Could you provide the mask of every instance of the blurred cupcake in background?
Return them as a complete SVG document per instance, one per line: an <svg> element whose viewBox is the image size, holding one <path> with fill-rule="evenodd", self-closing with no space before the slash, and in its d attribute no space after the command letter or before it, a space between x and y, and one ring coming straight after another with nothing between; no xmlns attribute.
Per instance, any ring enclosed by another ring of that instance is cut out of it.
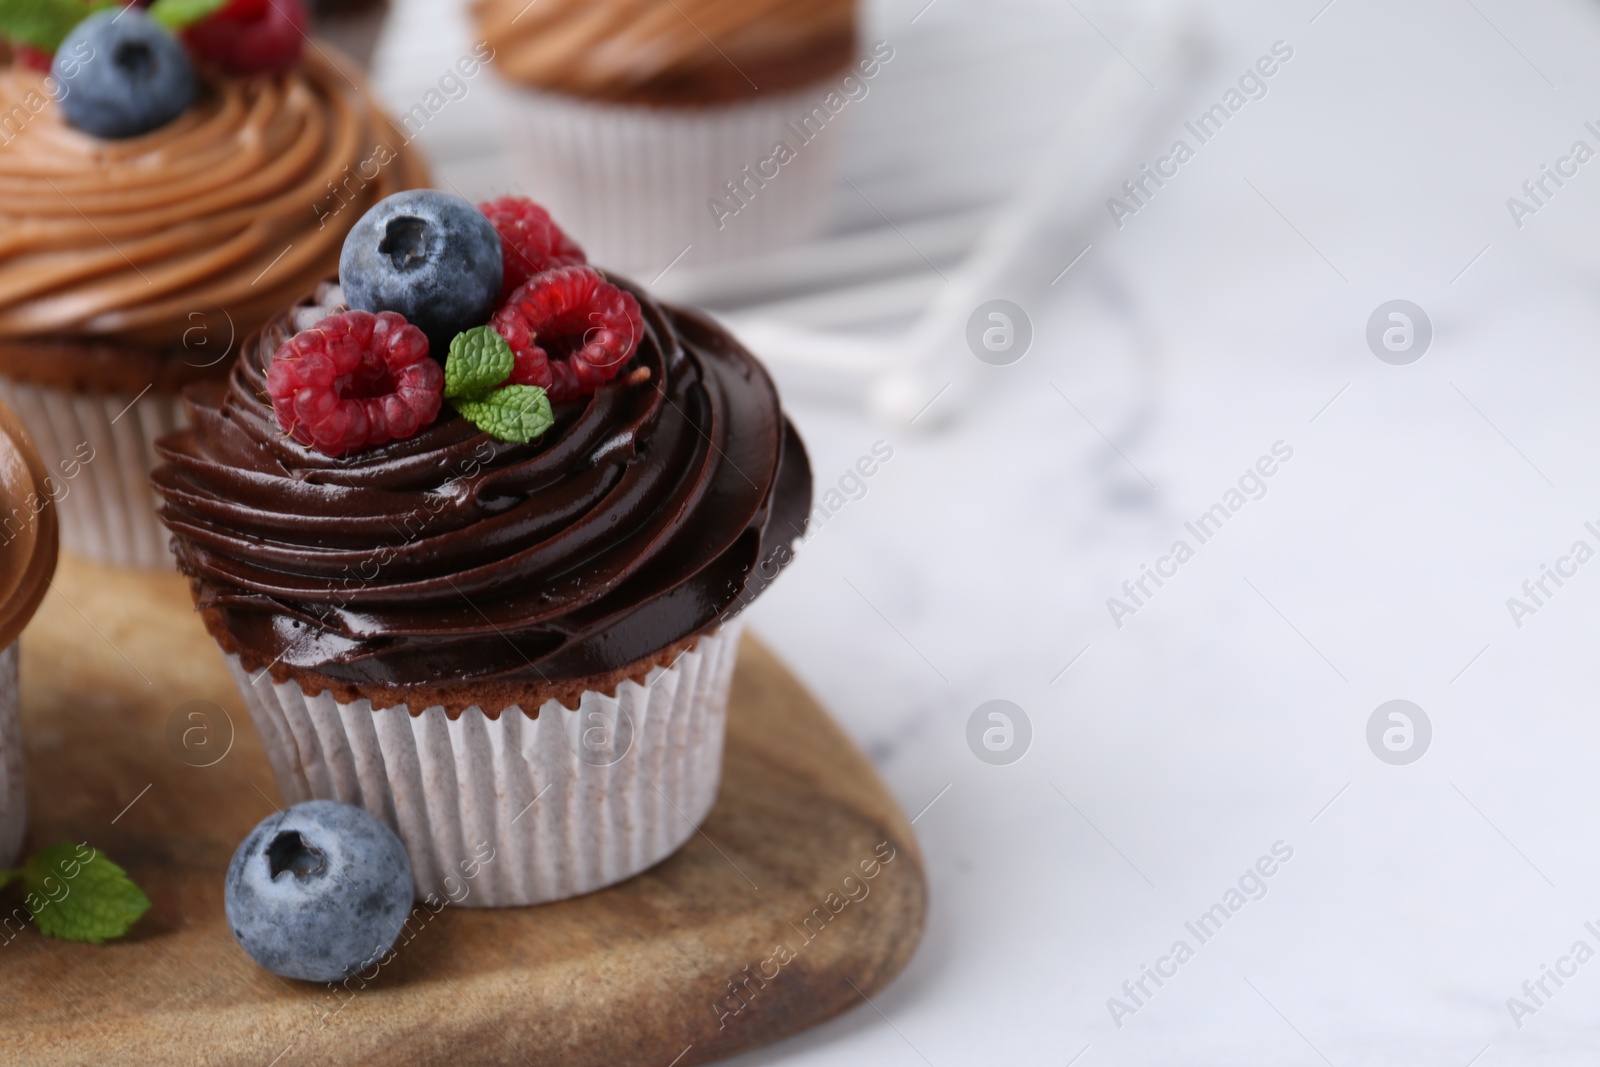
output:
<svg viewBox="0 0 1600 1067"><path fill-rule="evenodd" d="M11 35L15 62L0 68L0 393L28 427L56 481L64 547L101 562L158 568L172 563L148 481L153 439L184 424L179 392L193 382L224 378L243 338L336 269L343 237L369 207L395 191L426 183L427 173L401 133L373 102L357 69L331 49L306 47L307 13L298 0L272 0L263 14L233 2L190 25L180 19L200 6L186 0L159 0L146 11L99 12L53 40L0 6L0 34Z"/></svg>
<svg viewBox="0 0 1600 1067"><path fill-rule="evenodd" d="M839 126L850 100L865 95L866 64L875 72L882 58L859 57L855 0L492 0L475 0L476 29L494 52L493 66L516 87L512 145L526 189L571 225L598 260L650 277L694 245L693 264L734 260L804 236L822 221L842 140Z"/></svg>
<svg viewBox="0 0 1600 1067"><path fill-rule="evenodd" d="M53 497L56 486L28 435L12 411L0 403L0 869L11 868L19 853L26 827L26 815L23 760L18 709L18 636L32 617L48 588L57 562L58 529Z"/></svg>

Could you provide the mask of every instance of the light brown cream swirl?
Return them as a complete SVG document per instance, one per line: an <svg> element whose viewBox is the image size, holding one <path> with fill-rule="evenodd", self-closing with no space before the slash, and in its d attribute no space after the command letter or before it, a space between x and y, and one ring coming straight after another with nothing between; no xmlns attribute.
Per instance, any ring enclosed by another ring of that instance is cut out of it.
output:
<svg viewBox="0 0 1600 1067"><path fill-rule="evenodd" d="M47 477L46 468L28 434L9 407L0 402L0 649L10 645L30 620L48 588L58 559L58 524L52 490L58 485Z"/></svg>
<svg viewBox="0 0 1600 1067"><path fill-rule="evenodd" d="M712 104L800 88L841 70L853 60L856 46L856 0L535 0L477 0L475 11L480 33L495 50L496 65L511 80L539 88L600 100L672 104Z"/></svg>
<svg viewBox="0 0 1600 1067"><path fill-rule="evenodd" d="M198 321L243 338L335 270L344 235L370 206L395 191L427 184L427 172L399 129L378 109L355 69L320 48L310 48L300 68L282 76L251 79L208 78L200 101L177 120L144 136L121 141L94 138L67 125L39 75L19 67L0 68L0 343L35 338L82 338L164 347L178 345Z"/></svg>

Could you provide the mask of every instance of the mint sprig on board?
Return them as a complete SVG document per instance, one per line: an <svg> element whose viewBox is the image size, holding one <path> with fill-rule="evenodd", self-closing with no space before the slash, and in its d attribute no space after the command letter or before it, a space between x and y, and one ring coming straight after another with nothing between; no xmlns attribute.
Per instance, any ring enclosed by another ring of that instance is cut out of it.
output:
<svg viewBox="0 0 1600 1067"><path fill-rule="evenodd" d="M85 844L62 843L34 854L20 869L0 871L0 889L20 880L25 890L24 905L42 934L57 939L97 944L122 937L151 906L150 900L127 876L125 871L97 850Z"/></svg>
<svg viewBox="0 0 1600 1067"><path fill-rule="evenodd" d="M503 441L527 444L543 435L554 425L553 411L545 390L538 386L504 385L514 369L514 356L508 342L490 327L480 326L459 334L451 343L445 367L444 396L461 415L479 429Z"/></svg>
<svg viewBox="0 0 1600 1067"><path fill-rule="evenodd" d="M121 6L114 0L0 0L0 35L16 44L26 45L52 54L74 27L90 15L98 11Z"/></svg>

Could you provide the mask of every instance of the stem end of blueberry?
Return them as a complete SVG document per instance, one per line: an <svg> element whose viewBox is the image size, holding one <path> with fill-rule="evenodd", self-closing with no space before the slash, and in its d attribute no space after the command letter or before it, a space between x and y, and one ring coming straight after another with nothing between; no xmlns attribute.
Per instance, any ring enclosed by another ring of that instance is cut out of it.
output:
<svg viewBox="0 0 1600 1067"><path fill-rule="evenodd" d="M325 862L324 854L309 843L299 831L285 830L276 835L266 850L270 876L274 881L286 870L302 880L322 870Z"/></svg>

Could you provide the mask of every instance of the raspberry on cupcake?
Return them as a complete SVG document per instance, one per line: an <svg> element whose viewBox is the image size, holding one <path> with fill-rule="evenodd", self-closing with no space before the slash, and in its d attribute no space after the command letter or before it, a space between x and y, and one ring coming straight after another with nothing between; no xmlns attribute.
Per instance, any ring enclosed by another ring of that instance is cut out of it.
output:
<svg viewBox="0 0 1600 1067"><path fill-rule="evenodd" d="M306 44L303 0L227 0L210 4L162 0L146 7L105 10L79 0L27 0L0 6L0 36L11 39L13 62L0 66L0 113L24 117L0 130L0 224L12 237L0 251L0 392L30 429L52 474L72 482L60 505L63 545L79 554L116 565L171 566L146 474L155 463L153 439L184 424L180 393L190 383L224 378L244 338L336 269L344 233L379 199L426 181L426 170L347 62L325 47Z"/></svg>
<svg viewBox="0 0 1600 1067"><path fill-rule="evenodd" d="M478 205L481 211L500 235L503 247L503 278L500 300L502 304L519 287L534 275L556 267L587 264L587 258L583 250L554 223L548 211L526 198L506 196Z"/></svg>
<svg viewBox="0 0 1600 1067"><path fill-rule="evenodd" d="M300 0L228 0L218 11L183 31L183 40L193 51L235 74L275 73L291 69L299 63L308 37L310 15Z"/></svg>
<svg viewBox="0 0 1600 1067"><path fill-rule="evenodd" d="M394 312L371 313L352 310L330 316L311 329L295 335L275 353L267 375L267 387L279 425L294 439L331 456L408 438L435 419L441 406L444 374L438 363L428 358L428 340L422 332Z"/></svg>
<svg viewBox="0 0 1600 1067"><path fill-rule="evenodd" d="M472 204L433 193L381 203L348 236L339 285L327 283L249 338L228 380L191 390L192 427L160 441L162 513L206 626L228 657L287 800L333 799L361 805L393 827L408 850L419 895L438 892L481 843L496 850L468 903L495 906L539 903L589 891L638 873L678 848L716 797L725 714L743 609L789 558L810 507L811 477L804 450L760 364L708 318L656 303L636 286L566 258L582 254L534 204ZM504 294L505 259L514 246L542 266Z"/></svg>
<svg viewBox="0 0 1600 1067"><path fill-rule="evenodd" d="M616 377L637 345L643 327L637 298L605 281L597 271L586 266L566 266L537 275L512 292L495 315L491 325L508 343L516 360L510 381L545 388L553 401L569 400L593 391Z"/></svg>

